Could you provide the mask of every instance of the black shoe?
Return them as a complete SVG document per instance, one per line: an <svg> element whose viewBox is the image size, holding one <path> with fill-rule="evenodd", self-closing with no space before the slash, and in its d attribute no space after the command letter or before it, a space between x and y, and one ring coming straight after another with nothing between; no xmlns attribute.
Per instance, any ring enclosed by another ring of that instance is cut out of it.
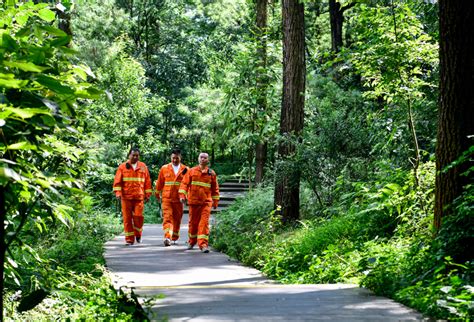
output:
<svg viewBox="0 0 474 322"><path fill-rule="evenodd" d="M164 245L166 246L170 246L171 244L171 242L169 238L166 238L164 241Z"/></svg>
<svg viewBox="0 0 474 322"><path fill-rule="evenodd" d="M202 249L201 247L201 252L204 253L209 253L210 252L208 247L203 247Z"/></svg>
<svg viewBox="0 0 474 322"><path fill-rule="evenodd" d="M136 242L139 243L141 243L141 237L136 236L138 237L136 237Z"/></svg>
<svg viewBox="0 0 474 322"><path fill-rule="evenodd" d="M126 241L125 246L133 246L134 243L132 242L127 242Z"/></svg>
<svg viewBox="0 0 474 322"><path fill-rule="evenodd" d="M188 244L187 249L188 250L192 250L193 249L195 245L193 244Z"/></svg>

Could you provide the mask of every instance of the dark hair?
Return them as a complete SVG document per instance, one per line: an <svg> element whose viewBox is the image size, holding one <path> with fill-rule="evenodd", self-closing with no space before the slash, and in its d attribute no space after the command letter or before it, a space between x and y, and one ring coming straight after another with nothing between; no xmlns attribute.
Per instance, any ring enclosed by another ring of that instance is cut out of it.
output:
<svg viewBox="0 0 474 322"><path fill-rule="evenodd" d="M172 150L171 153L172 154L182 155L181 154L181 150L177 148L176 148Z"/></svg>
<svg viewBox="0 0 474 322"><path fill-rule="evenodd" d="M141 154L139 148L137 147L131 147L131 148L128 154L129 155L133 152L139 152L137 153Z"/></svg>

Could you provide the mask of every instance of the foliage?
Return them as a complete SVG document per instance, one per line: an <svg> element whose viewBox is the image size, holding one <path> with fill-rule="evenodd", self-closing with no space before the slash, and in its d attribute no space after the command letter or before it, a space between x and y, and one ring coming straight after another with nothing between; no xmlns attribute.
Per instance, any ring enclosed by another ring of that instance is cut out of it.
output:
<svg viewBox="0 0 474 322"><path fill-rule="evenodd" d="M34 309L23 312L19 312L18 308L22 302L17 300L23 296L22 292L17 292L9 296L11 302L6 307L6 320L48 320L53 316L59 317L65 320L107 320L112 319L118 321L125 321L148 320L146 313L138 303L138 299L132 290L115 290L112 286L111 276L105 270L102 266L97 266L92 272L92 274L85 273L79 274L59 266L48 273L50 279L55 281L54 287L45 299Z"/></svg>
<svg viewBox="0 0 474 322"><path fill-rule="evenodd" d="M107 54L111 46L117 38L129 32L131 21L124 11L117 7L114 0L105 0L98 2L94 0L83 0L75 6L72 19L72 27L74 35L74 47L78 49L77 57L81 60L86 62L95 70L108 62L104 58Z"/></svg>
<svg viewBox="0 0 474 322"><path fill-rule="evenodd" d="M335 187L338 180L357 181L366 179L370 172L368 163L378 152L371 153L371 145L375 143L378 138L371 138L372 125L368 117L372 104L363 99L361 91L354 89L345 90L330 78L313 72L308 75L308 99L306 105L306 116L303 142L298 147L298 164L301 164L302 172L302 179L307 182L313 191L319 206L330 204L332 199L336 197Z"/></svg>
<svg viewBox="0 0 474 322"><path fill-rule="evenodd" d="M121 219L113 216L104 210L93 207L89 204L89 210L75 216L70 228L56 225L41 234L34 245L40 262L29 260L21 261L18 270L20 286L19 290L13 285L8 285L9 295L6 304L6 319L19 320L44 320L52 315L59 316L63 319L77 320L94 318L100 320L114 319L128 321L139 319L146 320L143 310L132 290L115 290L112 286L111 278L104 268L103 249L104 242L119 233L122 228ZM34 299L38 297L38 291L42 291L46 297L40 298L37 306L21 313L18 311L28 298ZM28 254L21 249L14 249L15 254L24 259Z"/></svg>
<svg viewBox="0 0 474 322"><path fill-rule="evenodd" d="M456 203L458 216L454 216L445 222L443 230L433 242L431 225L433 209L434 163L430 162L420 168L420 189L415 189L415 180L412 173L397 168L387 176L387 169L381 166L379 175L370 182L352 183L352 191L348 191L347 183L339 181L336 190L346 189L336 202L316 217L302 221L296 227L281 227L271 208L272 189L255 190L220 214L213 232L213 245L245 263L260 269L268 276L286 283L314 283L357 282L379 294L392 297L429 315L441 318L468 318L472 313L472 255L472 231L468 227L472 227L472 186ZM462 254L465 262L459 263ZM457 257L455 262L450 254Z"/></svg>
<svg viewBox="0 0 474 322"><path fill-rule="evenodd" d="M18 239L23 229L43 231L54 221L59 221L66 225L71 224L71 215L84 197L80 175L84 170L81 158L84 153L78 145L80 134L81 124L76 118L82 110L77 106L80 100L96 98L99 92L86 81L93 74L86 65L73 65L70 60L72 52L68 45L71 39L65 32L51 25L56 15L44 4L35 5L29 1L21 4L0 9L2 20L0 51L2 59L0 60L1 136L0 149L1 153L0 184L4 187L6 210L5 216L6 244L7 248L16 243L26 249L31 249ZM12 257L8 257L6 268L6 276L16 281L15 269L17 265Z"/></svg>
<svg viewBox="0 0 474 322"><path fill-rule="evenodd" d="M398 3L390 7L360 5L357 19L353 17L352 24L353 31L356 36L353 46L351 61L362 77L365 86L369 89L364 92L365 96L376 99L381 97L386 103L390 104L408 98L423 97L426 89L432 86L430 76L437 63L437 48L432 39L424 32L421 24L408 5L404 3Z"/></svg>
<svg viewBox="0 0 474 322"><path fill-rule="evenodd" d="M435 120L436 102L436 81L438 65L438 49L432 38L424 31L422 25L408 3L392 3L387 6L372 6L364 5L358 6L359 12L350 22L353 38L353 45L342 54L347 55L345 59L344 68L353 67L360 78L364 87L363 95L378 102L384 109L385 118L379 127L391 129L385 133L385 141L391 144L378 144L375 148L384 150L401 165L406 166L406 161L413 157L415 165L418 161L418 146L429 151L434 151L434 145L431 137L435 130L436 123L423 121L427 119ZM415 150L415 157L411 156L411 150Z"/></svg>

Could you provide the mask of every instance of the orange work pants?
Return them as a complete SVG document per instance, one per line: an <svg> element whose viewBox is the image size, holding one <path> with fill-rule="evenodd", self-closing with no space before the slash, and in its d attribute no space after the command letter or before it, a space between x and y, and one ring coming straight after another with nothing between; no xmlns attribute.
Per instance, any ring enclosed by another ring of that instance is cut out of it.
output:
<svg viewBox="0 0 474 322"><path fill-rule="evenodd" d="M180 202L171 202L163 201L162 204L163 219L163 223L164 237L175 241L179 239L179 235L181 222L183 214L183 204Z"/></svg>
<svg viewBox="0 0 474 322"><path fill-rule="evenodd" d="M144 221L143 213L144 205L144 200L128 200L122 199L122 213L124 225L125 239L127 243L135 243L135 237L141 237L142 233L142 229Z"/></svg>
<svg viewBox="0 0 474 322"><path fill-rule="evenodd" d="M212 201L204 204L198 205L189 205L189 239L188 243L191 245L195 245L197 243L200 248L206 247L208 246L209 232L209 220L211 211Z"/></svg>

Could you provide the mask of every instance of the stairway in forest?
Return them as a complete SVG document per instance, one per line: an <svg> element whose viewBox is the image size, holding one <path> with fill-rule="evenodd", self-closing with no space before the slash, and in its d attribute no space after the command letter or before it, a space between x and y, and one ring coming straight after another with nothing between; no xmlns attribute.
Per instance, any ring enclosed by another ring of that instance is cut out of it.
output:
<svg viewBox="0 0 474 322"><path fill-rule="evenodd" d="M238 179L230 179L219 185L220 195L219 205L216 209L212 209L211 216L223 210L232 204L236 199L245 195L249 188L249 181L242 181ZM189 211L187 206L185 206L182 224L188 224L188 219ZM212 217L211 222L212 224Z"/></svg>

